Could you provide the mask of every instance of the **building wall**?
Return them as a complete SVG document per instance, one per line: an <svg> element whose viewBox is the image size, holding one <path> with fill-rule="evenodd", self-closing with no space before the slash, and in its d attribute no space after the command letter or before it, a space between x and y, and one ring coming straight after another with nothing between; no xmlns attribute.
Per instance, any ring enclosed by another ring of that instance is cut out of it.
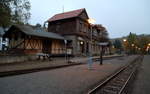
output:
<svg viewBox="0 0 150 94"><path fill-rule="evenodd" d="M25 36L23 33L16 31L17 32L13 31L11 31L13 32L9 34L10 39L9 40L9 49L12 49L18 51L20 50L21 52L21 50L25 52L24 53L30 54L30 53L32 54L43 51L41 50L42 48L42 41L40 39L29 36L31 37L28 36Z"/></svg>
<svg viewBox="0 0 150 94"><path fill-rule="evenodd" d="M84 56L88 54L89 50L89 44L87 40L79 36L71 35L73 36L68 35L66 36L65 37L65 38L72 41L72 46L71 44L72 48L73 55L77 56L84 55Z"/></svg>
<svg viewBox="0 0 150 94"><path fill-rule="evenodd" d="M77 44L77 37L74 35L66 35L65 37L66 39L71 41L70 49L71 47L72 49L72 54L75 55L76 55L78 51Z"/></svg>
<svg viewBox="0 0 150 94"><path fill-rule="evenodd" d="M87 40L82 40L85 43L82 45L80 45L81 40L79 40L78 37L82 37L80 38L84 39L84 37L88 37L88 33L89 35L88 31L89 31L87 22L84 21L79 18L76 18L72 19L68 19L64 21L63 20L61 21L49 22L48 31L50 32L54 32L62 35L66 35L65 36L67 40L71 40L72 42L72 53L73 55L77 55L86 54L87 50L86 52L86 44ZM81 50L83 45L84 49L84 51Z"/></svg>
<svg viewBox="0 0 150 94"><path fill-rule="evenodd" d="M60 40L53 40L52 43L52 47L51 51L52 49L52 54L65 54L65 48L64 41Z"/></svg>
<svg viewBox="0 0 150 94"><path fill-rule="evenodd" d="M76 20L74 19L67 19L69 20L64 20L52 22L49 22L48 29L49 32L53 32L64 35L67 34L74 34L76 31Z"/></svg>
<svg viewBox="0 0 150 94"><path fill-rule="evenodd" d="M32 39L30 40L26 40L25 45L25 49L29 51L27 52L31 51L37 53L46 53L44 52L51 54L64 54L65 53L65 49L64 44L63 42L65 41L61 40L50 39L48 40L52 42L51 43L47 43L44 47L43 44L44 46L44 41L43 43L44 39Z"/></svg>
<svg viewBox="0 0 150 94"><path fill-rule="evenodd" d="M29 54L43 53L56 54L64 54L65 52L64 41L62 40L58 40L52 39L42 38L31 36L25 36L25 38L21 38L21 34L17 34L17 35L16 37L15 33L13 33L9 36L11 36L11 38L9 42L9 48L12 49L10 48L15 48L16 50L18 49L19 51L19 49L24 51L24 53Z"/></svg>
<svg viewBox="0 0 150 94"><path fill-rule="evenodd" d="M26 39L25 42L25 49L35 49L42 50L42 40L38 39Z"/></svg>
<svg viewBox="0 0 150 94"><path fill-rule="evenodd" d="M12 48L13 48L17 46L19 44L24 41L24 39L20 37L16 36L15 37L15 33L13 33L11 39L9 41L9 46L7 47ZM22 43L21 45L16 48L18 48L23 49L24 45Z"/></svg>
<svg viewBox="0 0 150 94"><path fill-rule="evenodd" d="M85 13L87 12L83 12L78 16L80 17L75 17L71 19L67 19L51 22L49 22L48 29L49 32L54 32L59 34L64 35L67 40L72 41L72 49L73 55L77 56L80 55L87 55L90 51L91 43L90 45L91 29L92 31L92 39L94 42L94 44L92 46L92 52L95 56L96 55L100 54L100 48L97 44L99 41L99 36L100 38L98 31L98 29L92 26L92 30L91 27L91 25L87 22L88 18L87 14Z"/></svg>
<svg viewBox="0 0 150 94"><path fill-rule="evenodd" d="M82 19L85 20L89 19L88 15L87 15L86 11L84 11L78 16Z"/></svg>
<svg viewBox="0 0 150 94"><path fill-rule="evenodd" d="M76 56L77 55L84 55L82 54L86 55L87 51L86 52L87 45L86 43L88 40L84 38L88 37L89 31L89 30L87 22L84 21L78 18L74 18L74 21L73 19L64 21L61 21L49 23L49 27L48 28L49 32L53 32L64 35L65 36L67 40L71 40L72 42L72 54ZM58 23L60 25L58 30L57 31L58 25L57 27ZM80 43L82 41L84 42L82 46ZM78 39L78 37L81 37L83 40ZM81 50L83 49L84 51ZM54 52L53 49L52 51ZM84 46L84 50L83 48Z"/></svg>
<svg viewBox="0 0 150 94"><path fill-rule="evenodd" d="M82 20L79 18L76 19L76 25L77 23L76 28L78 30L76 30L78 34L78 35L83 36L84 36L88 37L89 35L89 26L87 22L83 20Z"/></svg>
<svg viewBox="0 0 150 94"><path fill-rule="evenodd" d="M26 39L25 42L25 44L23 44L25 48L23 49L25 49L25 53L32 54L38 53L42 53L42 49L43 45L42 44L42 40L38 39Z"/></svg>

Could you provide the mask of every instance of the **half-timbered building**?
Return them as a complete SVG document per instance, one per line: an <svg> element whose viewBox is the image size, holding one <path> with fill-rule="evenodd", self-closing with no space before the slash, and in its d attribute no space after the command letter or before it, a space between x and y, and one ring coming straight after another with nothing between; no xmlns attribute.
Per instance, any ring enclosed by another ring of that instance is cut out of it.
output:
<svg viewBox="0 0 150 94"><path fill-rule="evenodd" d="M5 33L4 37L5 37L9 38L9 45L8 50L12 52L13 53L31 54L41 53L56 54L63 54L65 53L64 44L64 37L55 33L51 32L47 32L46 29L37 27L35 27L28 25L14 25L12 26L11 26L9 30Z"/></svg>

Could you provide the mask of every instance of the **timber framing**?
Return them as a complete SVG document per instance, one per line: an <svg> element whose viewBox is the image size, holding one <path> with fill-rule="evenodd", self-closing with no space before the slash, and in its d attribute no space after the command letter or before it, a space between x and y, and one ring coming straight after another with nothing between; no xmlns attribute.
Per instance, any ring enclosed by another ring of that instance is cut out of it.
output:
<svg viewBox="0 0 150 94"><path fill-rule="evenodd" d="M39 29L42 31L36 31L36 29L31 27L32 26L20 25L14 25L5 33L4 37L10 38L9 39L9 48L10 52L12 50L16 50L14 51L18 50L23 51L20 53L28 54L45 53L49 53L49 55L52 51L51 52L52 46L52 42L53 40L64 41L64 37L60 35L53 33L44 31L46 30L42 28Z"/></svg>

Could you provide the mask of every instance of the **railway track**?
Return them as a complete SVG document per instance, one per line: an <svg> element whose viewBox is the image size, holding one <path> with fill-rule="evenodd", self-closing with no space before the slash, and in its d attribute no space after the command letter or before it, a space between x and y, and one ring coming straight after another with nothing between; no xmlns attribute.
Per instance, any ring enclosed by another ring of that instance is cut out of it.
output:
<svg viewBox="0 0 150 94"><path fill-rule="evenodd" d="M97 86L88 92L88 94L128 94L128 92L127 91L129 82L132 80L135 75L137 69L142 61L143 57L144 56L140 56L132 62L130 63L126 66L122 68L114 74L109 77Z"/></svg>

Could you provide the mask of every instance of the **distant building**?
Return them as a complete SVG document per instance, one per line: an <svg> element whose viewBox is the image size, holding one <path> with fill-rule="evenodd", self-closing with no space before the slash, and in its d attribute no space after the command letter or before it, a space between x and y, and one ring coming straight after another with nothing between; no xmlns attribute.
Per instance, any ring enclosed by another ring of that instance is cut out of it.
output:
<svg viewBox="0 0 150 94"><path fill-rule="evenodd" d="M5 50L6 50L6 49L8 45L8 39L7 38L3 38L3 36L5 33L5 29L1 27L0 28L0 51Z"/></svg>
<svg viewBox="0 0 150 94"><path fill-rule="evenodd" d="M4 31L0 26L0 50L2 50L2 38Z"/></svg>

